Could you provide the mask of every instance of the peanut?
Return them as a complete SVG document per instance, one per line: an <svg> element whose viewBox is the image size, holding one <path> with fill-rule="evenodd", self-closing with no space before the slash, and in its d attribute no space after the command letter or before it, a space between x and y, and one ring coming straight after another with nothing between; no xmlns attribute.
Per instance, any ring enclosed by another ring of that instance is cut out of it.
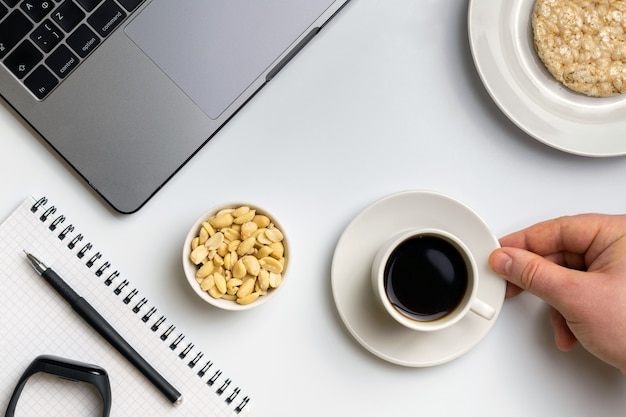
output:
<svg viewBox="0 0 626 417"><path fill-rule="evenodd" d="M273 273L271 272L269 273L270 283L270 287L272 288L276 288L281 284L282 280L282 275L277 273Z"/></svg>
<svg viewBox="0 0 626 417"><path fill-rule="evenodd" d="M256 282L256 279L252 278L249 278L243 282L236 294L238 298L243 298L247 296L252 293Z"/></svg>
<svg viewBox="0 0 626 417"><path fill-rule="evenodd" d="M257 224L258 228L264 228L268 226L271 223L270 218L264 215L256 215L253 219L252 221Z"/></svg>
<svg viewBox="0 0 626 417"><path fill-rule="evenodd" d="M249 255L245 255L247 256L242 257L242 261L246 269L247 273L253 276L257 276L261 267L259 261L256 257Z"/></svg>
<svg viewBox="0 0 626 417"><path fill-rule="evenodd" d="M243 223L241 227L241 235L242 239L246 239L250 237L257 229L258 231L258 225L252 221L248 221L250 222Z"/></svg>
<svg viewBox="0 0 626 417"><path fill-rule="evenodd" d="M260 292L255 292L250 294L245 297L236 299L236 302L242 305L244 305L249 304L254 301L260 296Z"/></svg>
<svg viewBox="0 0 626 417"><path fill-rule="evenodd" d="M270 272L279 273L281 273L283 269L283 265L280 262L280 261L272 257L264 257L266 258L262 258L259 262L261 267L266 270Z"/></svg>
<svg viewBox="0 0 626 417"><path fill-rule="evenodd" d="M214 276L215 285L221 294L225 294L227 290L226 282L225 278L222 274L218 273L216 273L212 276Z"/></svg>
<svg viewBox="0 0 626 417"><path fill-rule="evenodd" d="M239 259L235 264L233 267L232 271L233 275L233 278L239 279L244 277L247 273L246 267L241 259Z"/></svg>
<svg viewBox="0 0 626 417"><path fill-rule="evenodd" d="M197 265L201 264L204 259L208 256L209 252L208 248L205 247L207 246L202 245L197 247L191 252L190 258L192 262L196 265Z"/></svg>
<svg viewBox="0 0 626 417"><path fill-rule="evenodd" d="M213 217L210 221L209 219L209 224L216 229L219 229L230 226L233 224L234 219L231 213L225 213Z"/></svg>
<svg viewBox="0 0 626 417"><path fill-rule="evenodd" d="M214 298L221 298L234 301L243 305L251 303L281 285L285 262L284 235L268 216L261 214L247 206L242 206L221 210L203 223L197 235L192 241L190 259L197 266L196 279L200 288Z"/></svg>
<svg viewBox="0 0 626 417"><path fill-rule="evenodd" d="M218 232L211 237L207 240L206 240L204 244L209 250L215 250L219 248L220 246L224 241L224 234L220 232Z"/></svg>
<svg viewBox="0 0 626 417"><path fill-rule="evenodd" d="M205 278L210 274L212 273L215 266L213 262L208 262L204 264L197 270L196 275L197 278Z"/></svg>
<svg viewBox="0 0 626 417"><path fill-rule="evenodd" d="M249 237L240 243L236 251L239 256L242 256L249 255L253 253L256 240L254 237Z"/></svg>

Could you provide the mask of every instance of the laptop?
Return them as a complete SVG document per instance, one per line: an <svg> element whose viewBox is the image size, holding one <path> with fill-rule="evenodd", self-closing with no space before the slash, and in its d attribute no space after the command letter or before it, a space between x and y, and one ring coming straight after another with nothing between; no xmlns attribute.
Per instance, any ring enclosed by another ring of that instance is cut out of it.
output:
<svg viewBox="0 0 626 417"><path fill-rule="evenodd" d="M288 63L349 0L0 0L0 94L101 197L120 213L136 212L261 88Z"/></svg>

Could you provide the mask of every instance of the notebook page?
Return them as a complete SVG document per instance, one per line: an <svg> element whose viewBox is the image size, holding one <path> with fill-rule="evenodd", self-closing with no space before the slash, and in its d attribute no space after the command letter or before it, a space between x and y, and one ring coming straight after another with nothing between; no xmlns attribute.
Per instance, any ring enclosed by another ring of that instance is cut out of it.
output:
<svg viewBox="0 0 626 417"><path fill-rule="evenodd" d="M36 201L29 197L0 226L0 320L2 332L0 339L0 386L0 412L5 412L12 392L20 376L35 357L42 354L50 354L101 366L109 373L113 402L110 416L214 416L221 417L246 415L250 408L250 399L214 362L214 352L200 350L183 331L167 320L167 315L156 306L120 271L115 270L113 262L100 253L94 242L50 203L39 206L34 214L31 210ZM89 327L28 263L24 251L30 252L57 272L76 292L82 296L158 371L183 394L184 402L175 407L138 371L97 333ZM101 398L90 388L38 374L29 381L19 402L16 416L64 415L73 416L98 415L102 409Z"/></svg>

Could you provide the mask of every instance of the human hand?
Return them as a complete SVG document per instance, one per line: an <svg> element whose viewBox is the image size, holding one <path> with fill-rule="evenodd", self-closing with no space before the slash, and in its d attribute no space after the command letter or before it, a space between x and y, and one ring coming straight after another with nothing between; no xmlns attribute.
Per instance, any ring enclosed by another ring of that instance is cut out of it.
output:
<svg viewBox="0 0 626 417"><path fill-rule="evenodd" d="M512 297L524 289L544 300L552 307L550 316L557 347L565 352L571 350L578 342L593 355L619 369L626 377L626 215L585 214L558 218L542 222L504 237L500 241L502 247L494 251L489 258L491 268L508 281L506 297Z"/></svg>

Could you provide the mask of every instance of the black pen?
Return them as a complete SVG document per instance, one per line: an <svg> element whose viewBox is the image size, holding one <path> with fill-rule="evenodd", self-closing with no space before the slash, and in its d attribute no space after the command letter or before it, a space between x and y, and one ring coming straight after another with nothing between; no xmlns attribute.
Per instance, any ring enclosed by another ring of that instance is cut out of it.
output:
<svg viewBox="0 0 626 417"><path fill-rule="evenodd" d="M141 356L83 297L82 297L73 290L55 271L48 267L31 254L25 252L33 268L52 286L55 291L61 295L78 314L95 330L103 337L132 364L160 391L176 406L182 402L182 395Z"/></svg>

